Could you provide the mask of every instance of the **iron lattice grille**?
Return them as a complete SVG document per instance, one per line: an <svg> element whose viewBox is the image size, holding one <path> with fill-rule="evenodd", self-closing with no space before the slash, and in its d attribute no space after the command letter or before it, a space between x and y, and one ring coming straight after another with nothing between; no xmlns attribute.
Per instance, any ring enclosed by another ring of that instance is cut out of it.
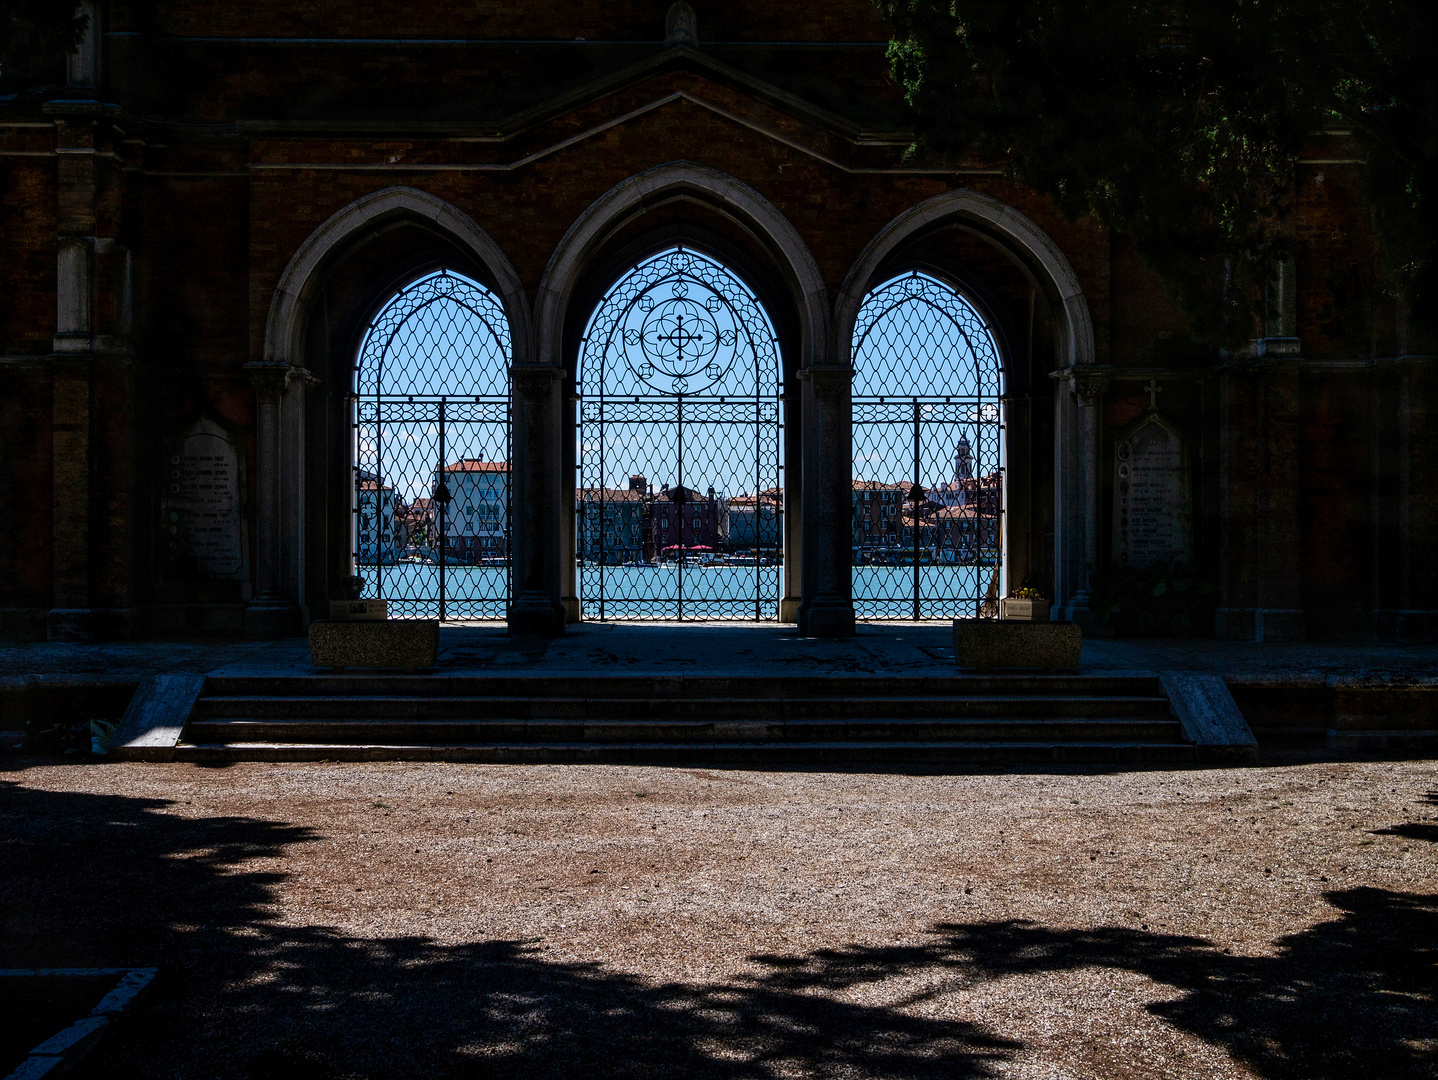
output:
<svg viewBox="0 0 1438 1080"><path fill-rule="evenodd" d="M504 619L510 595L510 330L502 305L492 293L468 279L445 271L425 277L402 291L374 319L362 345L356 370L354 538L355 571L366 579L363 595L387 600L393 618Z"/></svg>
<svg viewBox="0 0 1438 1080"><path fill-rule="evenodd" d="M720 263L692 251L677 248L642 262L612 287L592 316L580 349L576 519L579 589L583 618L597 620L777 620L782 592L783 476L779 354L774 328L751 290Z"/></svg>
<svg viewBox="0 0 1438 1080"><path fill-rule="evenodd" d="M860 619L940 619L995 616L1002 589L1004 486L1003 370L993 335L977 312L949 285L915 271L874 288L859 310L854 331L852 550L854 605Z"/></svg>

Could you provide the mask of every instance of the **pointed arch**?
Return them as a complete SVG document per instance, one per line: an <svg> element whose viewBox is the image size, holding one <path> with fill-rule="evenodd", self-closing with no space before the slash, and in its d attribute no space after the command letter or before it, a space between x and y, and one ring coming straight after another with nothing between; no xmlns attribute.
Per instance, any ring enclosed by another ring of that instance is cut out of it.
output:
<svg viewBox="0 0 1438 1080"><path fill-rule="evenodd" d="M851 363L852 335L858 311L886 261L903 246L931 228L949 221L966 222L999 244L1026 269L1052 306L1059 324L1057 368L1092 365L1095 356L1092 320L1078 275L1057 245L1036 223L1000 200L979 192L960 189L936 196L899 215L874 237L852 267L836 300L834 323L836 361L848 367Z"/></svg>
<svg viewBox="0 0 1438 1080"><path fill-rule="evenodd" d="M707 166L681 161L658 166L625 180L596 200L570 227L552 255L535 298L536 362L562 367L564 324L576 284L599 249L618 227L657 200L684 193L708 203L740 223L763 242L784 278L800 317L799 368L825 362L830 341L827 292L814 257L788 219L762 195L734 177Z"/></svg>
<svg viewBox="0 0 1438 1080"><path fill-rule="evenodd" d="M394 186L371 193L343 207L312 232L291 257L275 288L267 319L263 359L302 367L304 310L331 259L366 232L373 231L394 220L406 218L435 229L466 249L490 273L510 324L513 355L510 362L521 362L528 357L531 339L529 306L520 279L502 249L472 218L442 199L414 187Z"/></svg>

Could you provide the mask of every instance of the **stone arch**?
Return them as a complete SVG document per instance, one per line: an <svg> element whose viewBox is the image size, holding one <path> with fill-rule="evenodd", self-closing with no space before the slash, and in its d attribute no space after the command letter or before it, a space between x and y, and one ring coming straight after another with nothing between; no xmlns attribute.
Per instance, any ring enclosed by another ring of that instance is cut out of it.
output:
<svg viewBox="0 0 1438 1080"><path fill-rule="evenodd" d="M1054 321L1054 368L1066 374L1066 390L1056 395L1054 421L1054 538L1053 583L1055 613L1083 622L1088 618L1089 579L1097 561L1097 441L1096 404L1103 376L1085 376L1083 371L1096 363L1092 320L1079 277L1062 251L1038 225L1018 211L990 195L959 189L932 198L900 214L871 240L849 272L834 306L834 348L836 364L852 368L852 336L859 307L882 273L905 248L933 230L949 224L960 224L992 243L1017 263L1048 304Z"/></svg>
<svg viewBox="0 0 1438 1080"><path fill-rule="evenodd" d="M257 594L246 613L247 630L258 637L292 632L305 617L323 616L328 612L307 610L326 603L331 557L305 541L311 525L319 528L324 513L311 504L325 497L322 490L311 498L306 484L319 475L313 463L307 464L308 426L321 420L316 438L326 439L323 422L306 403L306 388L317 380L307 370L309 315L331 269L362 241L401 223L419 226L462 253L488 275L510 324L513 365L523 364L532 348L532 321L526 295L512 264L497 244L472 218L438 197L413 187L395 186L370 193L344 206L313 231L291 256L274 290L268 313L261 361L246 366L260 398L257 416Z"/></svg>
<svg viewBox="0 0 1438 1080"><path fill-rule="evenodd" d="M552 255L540 284L535 301L536 361L557 366L562 364L563 326L572 293L585 268L612 231L658 199L686 193L705 201L752 230L768 246L791 291L801 318L799 368L825 359L829 336L827 291L814 257L788 219L762 195L737 179L712 168L689 162L676 162L651 168L618 184L592 204L569 228Z"/></svg>
<svg viewBox="0 0 1438 1080"><path fill-rule="evenodd" d="M467 250L492 274L511 326L514 362L522 362L529 356L531 319L525 291L509 259L495 241L467 215L442 199L414 187L394 186L368 194L343 207L312 232L291 257L275 289L268 314L263 355L267 362L285 362L297 367L303 352L303 318L305 305L322 274L323 267L339 252L360 236L399 218L411 218L446 235Z"/></svg>
<svg viewBox="0 0 1438 1080"><path fill-rule="evenodd" d="M571 321L576 318L577 289L620 231L648 211L676 199L693 199L739 227L761 247L793 314L795 344L789 367L804 372L826 364L831 346L828 294L815 259L789 220L762 195L732 176L705 166L683 161L657 166L621 182L594 202L568 229L548 263L535 299L535 370L523 376L547 402L516 407L515 453L517 483L522 483L520 459L554 455L532 474L548 486L548 495L536 492L529 527L538 547L532 554L535 566L553 567L533 576L535 586L544 588L547 601L574 618L578 607L573 588L573 522L564 493L565 451L558 449L573 440L562 415L559 386L563 376ZM789 510L784 617L791 620L799 615L800 596L810 592L801 582L805 561L801 557L807 489L801 476L811 473L810 438L802 439L800 468L790 454L786 471L786 503L792 495L799 508ZM789 421L797 432L803 430L801 418L810 411L797 395L789 403ZM530 412L548 434L520 430ZM560 522L560 533L551 544L541 521ZM516 547L516 609L520 604L519 543ZM516 380L517 395L527 383Z"/></svg>
<svg viewBox="0 0 1438 1080"><path fill-rule="evenodd" d="M1025 265L1053 306L1062 326L1057 367L1064 368L1094 364L1094 342L1091 316L1076 272L1052 239L1029 218L991 196L968 190L956 190L931 198L898 216L870 241L846 277L835 305L834 319L836 362L849 365L852 333L858 310L885 261L905 244L936 225L957 220L973 225Z"/></svg>

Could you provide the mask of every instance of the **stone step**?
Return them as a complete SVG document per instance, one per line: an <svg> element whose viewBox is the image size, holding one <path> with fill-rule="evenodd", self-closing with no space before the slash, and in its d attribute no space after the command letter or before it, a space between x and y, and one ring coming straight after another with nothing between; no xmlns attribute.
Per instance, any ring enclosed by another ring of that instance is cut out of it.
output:
<svg viewBox="0 0 1438 1080"><path fill-rule="evenodd" d="M1180 725L1173 719L1112 717L1071 719L1032 717L997 720L925 720L906 717L857 720L655 720L614 718L584 721L509 719L475 720L402 720L351 718L277 720L232 718L193 721L186 727L185 741L196 743L465 744L500 743L832 743L1033 742L1184 742Z"/></svg>
<svg viewBox="0 0 1438 1080"><path fill-rule="evenodd" d="M704 720L864 719L895 716L919 719L1034 717L1168 716L1168 698L1157 696L1075 695L1040 697L1018 695L910 696L906 695L759 698L745 696L664 698L595 696L569 697L461 696L420 698L394 695L274 696L205 695L196 702L192 722L224 718L283 719L369 719L428 720L433 719Z"/></svg>
<svg viewBox="0 0 1438 1080"><path fill-rule="evenodd" d="M381 696L412 698L480 697L569 698L687 698L724 697L775 698L925 696L1163 696L1162 688L1155 676L994 675L910 676L858 675L831 676L555 675L405 675L347 674L339 675L209 676L204 696L328 697Z"/></svg>
<svg viewBox="0 0 1438 1080"><path fill-rule="evenodd" d="M174 749L175 760L209 763L241 761L342 761L397 760L489 763L563 763L693 765L764 768L777 766L892 767L938 767L1022 764L1191 764L1196 758L1192 745L1172 742L1014 742L901 742L887 741L710 743L703 742L609 743L588 742L452 744L357 744L260 742L182 743Z"/></svg>

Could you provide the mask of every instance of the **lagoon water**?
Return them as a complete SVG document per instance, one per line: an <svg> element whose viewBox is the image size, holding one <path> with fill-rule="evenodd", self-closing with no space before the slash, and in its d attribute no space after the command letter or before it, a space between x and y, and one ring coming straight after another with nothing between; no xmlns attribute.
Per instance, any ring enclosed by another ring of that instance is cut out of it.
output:
<svg viewBox="0 0 1438 1080"><path fill-rule="evenodd" d="M776 567L631 567L590 565L577 568L585 618L618 620L711 619L777 621L783 569ZM392 618L440 618L439 566L405 563L388 566L360 566L357 571L367 579L363 595L388 599ZM976 615L980 599L988 593L994 568L966 566L923 566L919 568L920 596L918 618L939 620ZM453 620L503 619L509 587L507 566L445 566L445 618ZM860 619L914 619L914 567L860 566L852 568L855 609Z"/></svg>

